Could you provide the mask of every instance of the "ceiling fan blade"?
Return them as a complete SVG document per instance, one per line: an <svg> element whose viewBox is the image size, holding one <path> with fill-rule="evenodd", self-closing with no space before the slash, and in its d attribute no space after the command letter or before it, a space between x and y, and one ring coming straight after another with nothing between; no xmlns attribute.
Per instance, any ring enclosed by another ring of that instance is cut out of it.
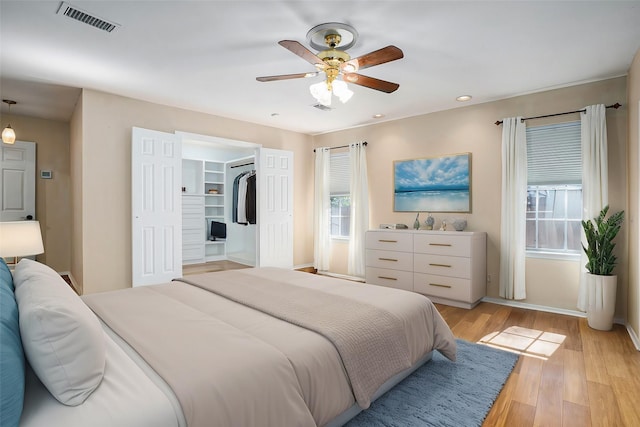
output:
<svg viewBox="0 0 640 427"><path fill-rule="evenodd" d="M367 68L372 66L381 64L403 58L403 53L401 49L395 46L391 45L380 49L342 63L341 68L343 72L353 72Z"/></svg>
<svg viewBox="0 0 640 427"><path fill-rule="evenodd" d="M378 79L355 73L348 73L343 76L344 81L377 90L387 93L391 93L399 88L399 84L386 81Z"/></svg>
<svg viewBox="0 0 640 427"><path fill-rule="evenodd" d="M316 72L312 72L310 73L301 73L281 75L270 76L256 77L256 80L262 82L266 82L282 80L301 78L315 77L320 73Z"/></svg>
<svg viewBox="0 0 640 427"><path fill-rule="evenodd" d="M325 64L322 59L298 42L291 40L283 40L279 42L279 44L305 60L315 66L319 68L323 68Z"/></svg>

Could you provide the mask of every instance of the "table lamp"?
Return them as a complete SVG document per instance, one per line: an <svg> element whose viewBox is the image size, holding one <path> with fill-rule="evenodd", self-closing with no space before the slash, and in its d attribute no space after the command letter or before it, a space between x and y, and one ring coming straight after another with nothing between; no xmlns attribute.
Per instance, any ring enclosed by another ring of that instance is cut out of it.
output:
<svg viewBox="0 0 640 427"><path fill-rule="evenodd" d="M20 257L42 254L44 250L39 221L12 221L10 222L0 222L0 257L6 258L13 257L16 265Z"/></svg>

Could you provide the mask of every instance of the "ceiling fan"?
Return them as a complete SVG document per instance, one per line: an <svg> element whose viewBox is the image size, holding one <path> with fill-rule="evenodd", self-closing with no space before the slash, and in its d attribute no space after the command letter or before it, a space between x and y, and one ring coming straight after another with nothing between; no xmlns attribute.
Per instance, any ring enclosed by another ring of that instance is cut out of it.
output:
<svg viewBox="0 0 640 427"><path fill-rule="evenodd" d="M399 88L399 84L359 74L358 71L377 65L403 58L403 51L395 46L391 45L352 59L346 50L354 45L358 36L356 31L351 25L340 23L329 23L316 26L307 33L307 38L311 46L320 51L316 55L300 43L293 40L283 40L277 43L315 66L317 71L311 72L259 77L255 78L261 82L265 82L301 78L314 77L321 73L325 73L326 81L311 86L310 91L317 100L324 105L330 105L332 93L340 98L341 102L346 102L353 93L347 87L346 82L362 86L387 93L393 92ZM342 80L336 79L342 74ZM347 43L341 46L343 42Z"/></svg>

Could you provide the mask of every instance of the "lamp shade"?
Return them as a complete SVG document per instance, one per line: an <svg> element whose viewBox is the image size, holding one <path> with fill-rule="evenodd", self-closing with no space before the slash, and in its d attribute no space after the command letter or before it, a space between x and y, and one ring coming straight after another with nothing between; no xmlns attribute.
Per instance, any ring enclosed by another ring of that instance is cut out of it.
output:
<svg viewBox="0 0 640 427"><path fill-rule="evenodd" d="M40 254L44 252L43 244L39 221L13 221L11 222L0 222L0 257L22 257Z"/></svg>
<svg viewBox="0 0 640 427"><path fill-rule="evenodd" d="M2 134L2 142L8 144L14 144L16 139L16 135L14 129L9 125L3 129Z"/></svg>

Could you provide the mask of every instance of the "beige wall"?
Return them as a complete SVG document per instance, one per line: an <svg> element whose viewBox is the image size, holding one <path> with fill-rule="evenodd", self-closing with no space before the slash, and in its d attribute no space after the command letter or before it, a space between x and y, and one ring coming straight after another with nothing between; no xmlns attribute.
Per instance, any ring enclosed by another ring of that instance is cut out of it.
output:
<svg viewBox="0 0 640 427"><path fill-rule="evenodd" d="M68 272L70 268L70 244L69 240L71 222L70 217L71 209L69 187L70 183L69 140L69 128L66 122L11 115L11 125L15 129L18 140L36 142L36 219L40 221L45 252L37 256L37 260L48 265L58 272ZM52 170L54 179L40 179L40 170Z"/></svg>
<svg viewBox="0 0 640 427"><path fill-rule="evenodd" d="M83 223L83 214L82 195L83 181L82 154L83 156L82 137L83 105L82 97L79 98L70 121L70 169L71 181L70 185L71 197L71 277L77 291L81 294L83 293L83 235L82 231Z"/></svg>
<svg viewBox="0 0 640 427"><path fill-rule="evenodd" d="M462 216L468 220L468 230L488 232L487 267L492 280L488 285L488 296L498 297L501 181L501 127L494 124L495 120L520 115L526 117L580 109L588 105L603 103L607 105L620 102L624 108L607 110L609 157L610 204L613 210L625 209L627 193L626 159L627 108L626 101L626 77L613 79L481 104L337 132L314 136L314 147L343 145L355 141L366 140L369 144L367 149L370 199L370 225L375 228L381 223L404 223L411 226L416 214L394 212L392 200L393 190L393 160L438 156L453 153L471 152L472 156L472 213L467 215L435 213L436 225L443 219ZM528 297L525 302L572 310L576 308L579 262L536 259L527 259L527 279ZM617 241L621 266L617 271L619 278L618 316L624 316L626 311L627 255L626 232L624 228ZM576 114L543 121L530 121L529 126L580 119ZM330 270L343 275L347 272L333 269L345 264L336 263ZM344 255L344 245L333 244Z"/></svg>
<svg viewBox="0 0 640 427"><path fill-rule="evenodd" d="M640 131L640 50L638 50L632 63L628 76L628 111L629 115L628 146L628 180L629 184L628 193L627 219L629 234L629 260L633 261L629 263L628 314L628 323L635 332L636 336L640 336L640 226L639 222L640 212Z"/></svg>
<svg viewBox="0 0 640 427"><path fill-rule="evenodd" d="M79 145L82 153L72 158L74 174L82 177L81 195L77 196L74 212L81 220L80 231L74 229L73 244L81 245L82 265L73 264L72 274L82 282L84 294L131 287L131 130L134 126L166 132L181 131L259 143L265 147L294 151L294 265L311 264L313 257L312 226L313 179L312 170L312 142L310 136L240 121L185 110L89 90L83 90L82 100L75 112L81 115L81 126L78 144L73 143L74 149Z"/></svg>

